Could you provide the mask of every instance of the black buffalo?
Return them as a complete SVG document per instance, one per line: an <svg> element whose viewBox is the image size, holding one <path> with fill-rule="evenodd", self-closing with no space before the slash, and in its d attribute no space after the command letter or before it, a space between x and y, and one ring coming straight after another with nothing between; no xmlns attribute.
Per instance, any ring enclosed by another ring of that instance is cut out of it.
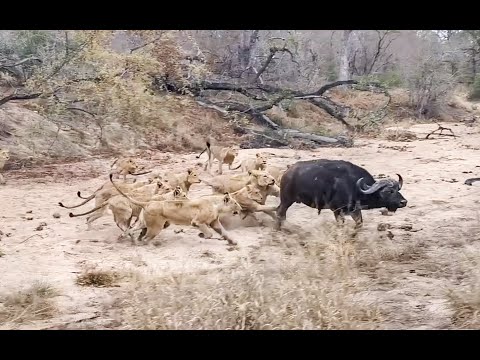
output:
<svg viewBox="0 0 480 360"><path fill-rule="evenodd" d="M363 168L346 161L319 159L320 160L300 161L291 166L283 175L281 183L280 196L281 202L277 209L277 229L281 228L281 224L286 218L286 211L294 202L301 203L318 210L319 215L322 209L331 209L337 221L344 222L344 215L350 215L355 221L357 226L362 226L362 218L361 209L386 208L394 213L398 208L406 207L407 201L398 191L402 188L403 178L398 174L399 180L385 179L375 181L371 174Z"/></svg>

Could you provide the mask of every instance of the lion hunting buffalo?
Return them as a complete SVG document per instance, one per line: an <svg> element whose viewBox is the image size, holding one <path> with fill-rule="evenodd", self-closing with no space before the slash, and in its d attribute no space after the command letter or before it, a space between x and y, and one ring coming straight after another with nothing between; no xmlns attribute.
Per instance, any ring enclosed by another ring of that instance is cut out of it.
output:
<svg viewBox="0 0 480 360"><path fill-rule="evenodd" d="M403 178L398 174L399 180L383 179L376 181L368 171L347 161L319 159L320 160L300 161L291 166L284 174L281 181L280 194L281 202L277 209L277 219L276 228L280 229L282 223L286 218L286 211L294 202L301 203L318 210L319 215L322 209L328 209L332 210L337 221L344 222L344 215L350 215L354 220L357 226L361 226L362 222L361 209L386 208L394 213L398 208L406 207L407 201L398 191L402 188Z"/></svg>

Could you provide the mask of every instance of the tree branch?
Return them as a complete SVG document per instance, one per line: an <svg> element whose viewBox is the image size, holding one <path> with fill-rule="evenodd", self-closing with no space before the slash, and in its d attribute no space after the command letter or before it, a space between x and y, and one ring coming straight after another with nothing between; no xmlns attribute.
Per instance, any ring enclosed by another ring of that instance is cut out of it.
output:
<svg viewBox="0 0 480 360"><path fill-rule="evenodd" d="M164 33L163 31L159 36L154 39L143 44L130 49L130 54L134 53L133 52L143 48L159 40L163 37Z"/></svg>
<svg viewBox="0 0 480 360"><path fill-rule="evenodd" d="M15 63L11 64L1 64L1 66L6 67L16 67L21 65L27 62L34 61L40 62L41 63L43 62L40 58L33 56L21 60Z"/></svg>
<svg viewBox="0 0 480 360"><path fill-rule="evenodd" d="M13 94L0 99L0 106L1 106L10 101L19 100L28 100L32 99L37 98L43 94L41 93L35 93L33 94L21 95Z"/></svg>
<svg viewBox="0 0 480 360"><path fill-rule="evenodd" d="M81 108L73 107L67 107L66 110L74 111L78 111L86 113L91 116L94 117L97 115L94 113Z"/></svg>
<svg viewBox="0 0 480 360"><path fill-rule="evenodd" d="M266 70L269 65L274 58L275 54L279 52L286 52L290 54L292 62L297 63L295 64L300 65L294 59L293 53L287 48L285 46L281 48L279 47L271 47L270 49L270 53L267 58L266 60L258 72L257 72L254 81L258 81L260 77Z"/></svg>

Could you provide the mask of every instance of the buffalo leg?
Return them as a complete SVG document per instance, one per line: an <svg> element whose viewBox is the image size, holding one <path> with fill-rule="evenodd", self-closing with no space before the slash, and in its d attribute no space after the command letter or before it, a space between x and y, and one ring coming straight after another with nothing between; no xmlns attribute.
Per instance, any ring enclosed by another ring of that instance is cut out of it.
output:
<svg viewBox="0 0 480 360"><path fill-rule="evenodd" d="M276 230L280 230L282 224L286 219L286 213L288 209L293 203L294 202L290 200L288 201L282 201L277 209L276 214L277 215L275 227Z"/></svg>
<svg viewBox="0 0 480 360"><path fill-rule="evenodd" d="M363 223L363 221L362 214L360 209L357 209L351 213L351 216L352 218L355 222L356 223L355 228L359 228L362 227Z"/></svg>
<svg viewBox="0 0 480 360"><path fill-rule="evenodd" d="M333 210L335 218L337 222L343 224L345 221L345 217L342 210L341 209Z"/></svg>

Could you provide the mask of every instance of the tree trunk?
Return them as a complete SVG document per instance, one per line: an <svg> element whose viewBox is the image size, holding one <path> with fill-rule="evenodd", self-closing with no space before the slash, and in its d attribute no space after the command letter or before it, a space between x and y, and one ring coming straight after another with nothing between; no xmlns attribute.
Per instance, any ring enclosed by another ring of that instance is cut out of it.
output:
<svg viewBox="0 0 480 360"><path fill-rule="evenodd" d="M342 81L346 80L350 80L351 74L349 63L349 60L352 48L352 43L351 39L353 30L344 30L343 36L342 47L342 51L340 61L339 74L339 78L338 80Z"/></svg>

